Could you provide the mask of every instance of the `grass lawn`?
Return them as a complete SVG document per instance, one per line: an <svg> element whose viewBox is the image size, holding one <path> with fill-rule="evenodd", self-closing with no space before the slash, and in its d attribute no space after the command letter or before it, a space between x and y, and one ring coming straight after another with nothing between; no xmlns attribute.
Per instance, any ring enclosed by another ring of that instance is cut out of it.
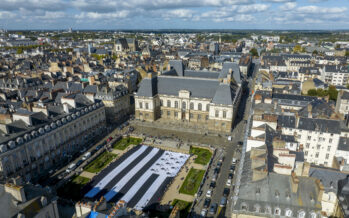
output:
<svg viewBox="0 0 349 218"><path fill-rule="evenodd" d="M98 173L99 172L108 164L114 159L117 155L106 151L106 152L103 153L90 163L88 164L84 170L88 172L94 173Z"/></svg>
<svg viewBox="0 0 349 218"><path fill-rule="evenodd" d="M137 145L141 143L142 141L143 140L139 138L127 137L128 138L123 138L114 144L113 147L114 149L123 150L128 147L128 146L132 144Z"/></svg>
<svg viewBox="0 0 349 218"><path fill-rule="evenodd" d="M205 173L205 171L192 168L191 168L182 185L179 191L181 193L185 194L194 195L197 191L199 187Z"/></svg>
<svg viewBox="0 0 349 218"><path fill-rule="evenodd" d="M81 195L81 190L83 186L87 184L90 180L90 179L85 177L79 176L75 176L72 180L57 190L57 194L62 197L67 199L80 200L82 196Z"/></svg>
<svg viewBox="0 0 349 218"><path fill-rule="evenodd" d="M199 148L195 147L191 147L190 150L190 154L198 155L194 162L195 163L204 165L208 164L211 158L212 154L208 149Z"/></svg>
<svg viewBox="0 0 349 218"><path fill-rule="evenodd" d="M172 201L172 206L178 205L177 206L179 207L180 213L180 217L187 217L192 204L192 202L183 201L183 200L174 199L173 203Z"/></svg>

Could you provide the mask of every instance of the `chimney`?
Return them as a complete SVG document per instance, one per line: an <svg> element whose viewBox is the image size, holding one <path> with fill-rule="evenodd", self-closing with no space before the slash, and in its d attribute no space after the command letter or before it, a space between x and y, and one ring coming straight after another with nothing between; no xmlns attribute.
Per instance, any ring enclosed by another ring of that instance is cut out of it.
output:
<svg viewBox="0 0 349 218"><path fill-rule="evenodd" d="M63 103L63 111L68 114L69 112L69 108L67 103Z"/></svg>
<svg viewBox="0 0 349 218"><path fill-rule="evenodd" d="M309 175L310 167L310 163L306 162L305 162L303 166L302 176L308 177Z"/></svg>
<svg viewBox="0 0 349 218"><path fill-rule="evenodd" d="M317 201L321 202L322 200L323 195L324 191L324 187L321 181L322 180L317 179L316 182L316 183L318 190L318 196Z"/></svg>
<svg viewBox="0 0 349 218"><path fill-rule="evenodd" d="M308 118L312 118L312 106L310 102L307 107L308 113Z"/></svg>
<svg viewBox="0 0 349 218"><path fill-rule="evenodd" d="M292 171L291 176L291 185L292 191L293 193L297 193L298 191L299 179L296 175L294 171Z"/></svg>

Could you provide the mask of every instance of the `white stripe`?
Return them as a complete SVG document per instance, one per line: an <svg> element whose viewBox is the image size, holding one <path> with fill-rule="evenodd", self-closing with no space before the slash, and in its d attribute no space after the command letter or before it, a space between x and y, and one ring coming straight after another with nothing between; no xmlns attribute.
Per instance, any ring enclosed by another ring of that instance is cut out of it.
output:
<svg viewBox="0 0 349 218"><path fill-rule="evenodd" d="M85 193L85 197L93 198L96 195L116 176L123 170L133 161L145 151L148 147L149 146L145 146L143 144L139 149L127 158L109 173L95 186L86 194Z"/></svg>
<svg viewBox="0 0 349 218"><path fill-rule="evenodd" d="M136 173L140 171L143 166L147 163L156 155L159 150L158 148L153 148L150 153L146 156L123 177L108 193L104 196L107 201L111 200L132 178Z"/></svg>
<svg viewBox="0 0 349 218"><path fill-rule="evenodd" d="M165 175L159 175L159 176L154 182L148 189L142 197L135 206L134 208L137 210L142 210L148 203L153 196L154 194L165 180L168 177Z"/></svg>
<svg viewBox="0 0 349 218"><path fill-rule="evenodd" d="M133 197L140 189L143 185L149 178L153 173L150 171L146 171L128 191L122 198L121 200L124 200L125 202L129 202Z"/></svg>

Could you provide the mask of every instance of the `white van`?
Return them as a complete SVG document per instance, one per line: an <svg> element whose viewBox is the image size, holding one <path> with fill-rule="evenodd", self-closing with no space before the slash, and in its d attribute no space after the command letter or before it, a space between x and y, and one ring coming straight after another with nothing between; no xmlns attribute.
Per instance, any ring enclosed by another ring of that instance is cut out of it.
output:
<svg viewBox="0 0 349 218"><path fill-rule="evenodd" d="M70 165L66 170L67 173L69 173L74 170L76 169L76 163L75 165L74 163Z"/></svg>
<svg viewBox="0 0 349 218"><path fill-rule="evenodd" d="M90 156L91 158L91 152L88 152L84 154L82 158L82 160L87 160Z"/></svg>

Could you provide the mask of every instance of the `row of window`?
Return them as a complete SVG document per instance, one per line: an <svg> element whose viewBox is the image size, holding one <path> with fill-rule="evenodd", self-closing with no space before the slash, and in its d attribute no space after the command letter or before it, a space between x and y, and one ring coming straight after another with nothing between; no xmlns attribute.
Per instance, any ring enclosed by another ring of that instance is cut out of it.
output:
<svg viewBox="0 0 349 218"><path fill-rule="evenodd" d="M319 156L319 152L316 152L315 157L316 158L320 157ZM325 158L328 160L329 159L329 155L331 154L327 153ZM305 151L304 155L305 153L305 156L308 156L308 151Z"/></svg>
<svg viewBox="0 0 349 218"><path fill-rule="evenodd" d="M171 111L167 111L166 113L167 117L170 117L172 114L172 112ZM174 117L177 118L175 117L179 117L179 113L176 111L174 112L173 113ZM202 119L202 115L200 114L198 114L197 117L198 120L201 120ZM194 114L190 113L189 116L192 120L194 118ZM205 119L206 121L210 118L209 117L208 115L205 115ZM161 116L165 115L164 114L164 112L162 109L161 111Z"/></svg>
<svg viewBox="0 0 349 218"><path fill-rule="evenodd" d="M201 103L198 103L197 106L197 110L202 111L203 111L203 107ZM166 105L166 107L172 107L172 103L171 100L167 100ZM184 110L186 110L187 106L185 101L183 101L181 107ZM174 101L174 108L179 108L179 103L178 101ZM190 110L194 110L194 104L192 101L189 105ZM161 106L165 106L163 100L160 100L160 104ZM209 104L206 104L206 111L209 111L209 106L210 108Z"/></svg>
<svg viewBox="0 0 349 218"><path fill-rule="evenodd" d="M271 210L273 209L269 206L268 205L265 209L265 213L268 214L273 214L280 216L282 211L279 207L274 208L274 211ZM287 208L285 211L285 216L288 217L292 217L296 216L293 212L292 210ZM298 210L297 217L300 218L304 218L306 217L306 213L304 210L300 210L299 212ZM257 204L253 206L253 211L259 213L261 213L261 206L258 204ZM241 210L247 211L248 209L248 208L247 204L243 203L241 205ZM314 212L311 212L310 215L311 218L316 218L317 216L318 215Z"/></svg>
<svg viewBox="0 0 349 218"><path fill-rule="evenodd" d="M317 146L317 150L320 150L321 149L321 145L319 143ZM306 143L306 148L309 149L310 147L310 143ZM328 152L331 151L331 146L327 146L327 150Z"/></svg>

